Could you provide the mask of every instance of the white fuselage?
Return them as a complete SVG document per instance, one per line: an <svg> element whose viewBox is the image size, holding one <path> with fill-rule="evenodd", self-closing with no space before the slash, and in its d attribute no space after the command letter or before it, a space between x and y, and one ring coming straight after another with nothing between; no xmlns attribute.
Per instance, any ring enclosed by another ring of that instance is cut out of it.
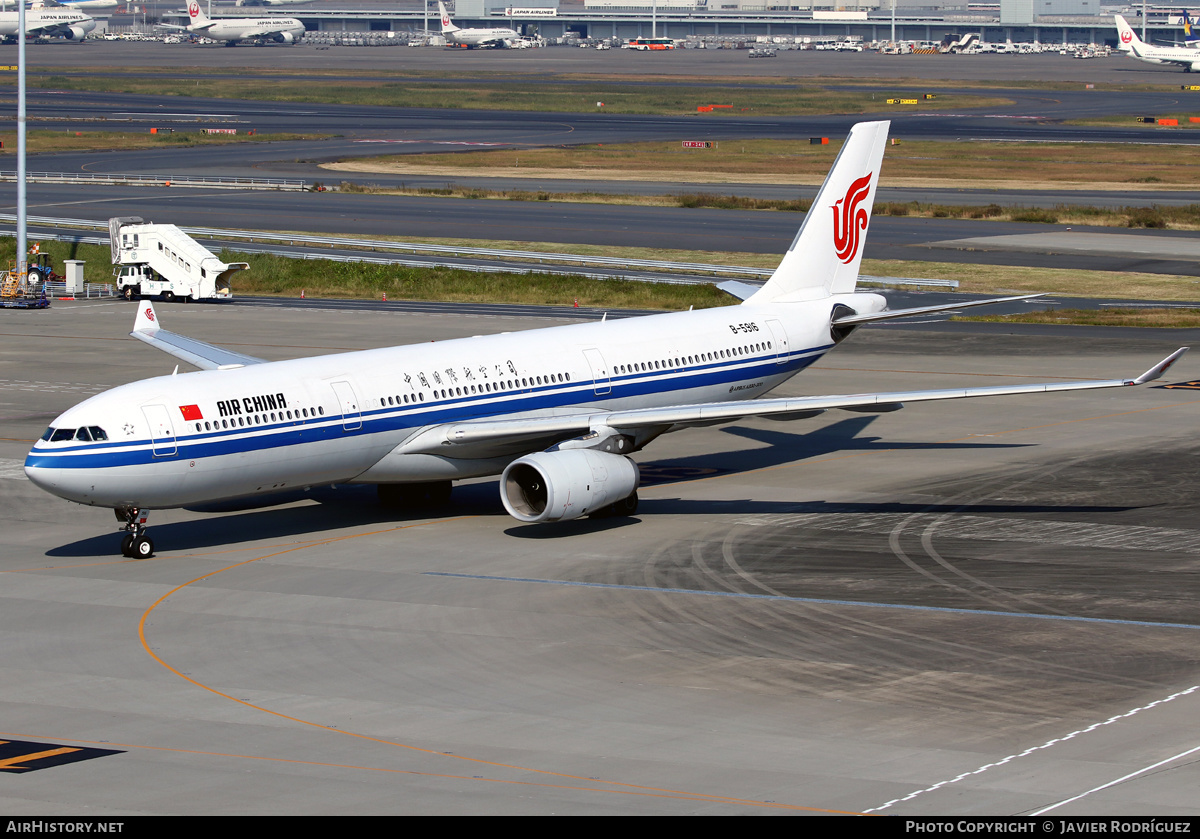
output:
<svg viewBox="0 0 1200 839"><path fill-rule="evenodd" d="M516 31L508 28L479 28L475 29L461 29L445 33L448 42L469 46L482 46L515 40L521 37Z"/></svg>
<svg viewBox="0 0 1200 839"><path fill-rule="evenodd" d="M89 16L75 9L67 8L26 9L26 34L31 35L60 34L78 39L95 28L97 22ZM0 12L0 37L15 37L18 33L18 11Z"/></svg>
<svg viewBox="0 0 1200 839"><path fill-rule="evenodd" d="M269 39L277 35L285 35L292 41L298 40L305 32L305 28L299 20L291 17L251 17L210 20L206 25L188 25L188 30L202 36L216 40L234 41L260 39Z"/></svg>
<svg viewBox="0 0 1200 839"><path fill-rule="evenodd" d="M412 445L428 428L486 418L525 418L693 403L744 400L761 396L818 359L835 344L828 328L833 307L847 304L859 312L883 310L885 301L876 294L849 294L809 302L735 306L380 349L160 377L122 386L81 403L54 420L54 430L101 429L106 439L39 440L25 462L29 479L53 494L85 504L113 507L165 508L329 483L397 483L455 479L500 473L510 461L555 442L531 436L500 451L456 446L452 458Z"/></svg>
<svg viewBox="0 0 1200 839"><path fill-rule="evenodd" d="M1114 18L1118 31L1118 49L1130 56L1146 63L1162 65L1174 65L1182 67L1186 72L1200 71L1200 55L1194 47L1165 47L1148 44L1142 41L1133 29L1122 16L1116 14Z"/></svg>
<svg viewBox="0 0 1200 839"><path fill-rule="evenodd" d="M93 10L104 10L116 8L119 4L118 0L58 0L59 5L67 8Z"/></svg>

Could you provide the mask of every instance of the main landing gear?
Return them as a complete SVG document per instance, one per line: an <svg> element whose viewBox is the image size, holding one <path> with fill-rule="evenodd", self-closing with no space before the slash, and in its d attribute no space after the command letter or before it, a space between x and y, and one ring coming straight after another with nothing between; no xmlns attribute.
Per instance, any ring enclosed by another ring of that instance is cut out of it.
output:
<svg viewBox="0 0 1200 839"><path fill-rule="evenodd" d="M123 522L126 533L122 540L121 547L123 556L136 559L146 559L154 556L154 543L146 533L146 525L148 514L139 508L115 508L114 513L118 521Z"/></svg>

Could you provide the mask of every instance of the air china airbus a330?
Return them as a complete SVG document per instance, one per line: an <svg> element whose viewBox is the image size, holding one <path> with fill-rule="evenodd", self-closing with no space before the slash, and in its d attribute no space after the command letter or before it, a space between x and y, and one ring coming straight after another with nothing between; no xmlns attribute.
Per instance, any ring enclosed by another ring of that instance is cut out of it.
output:
<svg viewBox="0 0 1200 839"><path fill-rule="evenodd" d="M149 302L139 303L133 336L203 370L134 382L93 397L60 415L27 457L24 471L33 482L52 494L83 504L113 508L126 529L122 550L127 557L149 557L155 549L145 530L147 511L336 483L377 483L383 501L447 495L452 480L500 474L500 495L507 512L522 522L554 522L590 515L631 514L637 509L638 467L628 456L667 431L752 417L807 418L831 409L887 413L909 402L1139 385L1159 377L1187 348L1179 350L1137 378L942 390L786 398L759 398L814 362L861 324L963 307L964 303L887 312L883 296L854 291L888 131L888 122L856 124L780 266L761 289L733 284L741 305L355 352L270 363L165 331Z"/></svg>

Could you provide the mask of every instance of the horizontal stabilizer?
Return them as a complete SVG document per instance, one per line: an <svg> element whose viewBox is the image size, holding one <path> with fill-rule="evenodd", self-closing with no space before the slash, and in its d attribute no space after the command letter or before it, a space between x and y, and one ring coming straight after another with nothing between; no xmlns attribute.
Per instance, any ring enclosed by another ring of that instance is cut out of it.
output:
<svg viewBox="0 0 1200 839"><path fill-rule="evenodd" d="M262 359L239 353L161 329L152 304L143 300L139 306L134 328L130 335L153 347L201 369L207 370L264 363Z"/></svg>
<svg viewBox="0 0 1200 839"><path fill-rule="evenodd" d="M1034 299L1045 295L1039 293L956 303L897 310L891 310L869 314L854 314L836 318L831 322L835 326L850 326L873 322L909 317L1005 302Z"/></svg>
<svg viewBox="0 0 1200 839"><path fill-rule="evenodd" d="M720 290L740 300L746 300L760 290L763 286L732 280L718 283L716 287Z"/></svg>

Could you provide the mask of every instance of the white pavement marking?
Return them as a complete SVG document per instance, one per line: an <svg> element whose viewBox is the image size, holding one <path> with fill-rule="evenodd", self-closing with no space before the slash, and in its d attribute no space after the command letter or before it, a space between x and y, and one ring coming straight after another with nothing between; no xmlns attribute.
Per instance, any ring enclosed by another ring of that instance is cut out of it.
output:
<svg viewBox="0 0 1200 839"><path fill-rule="evenodd" d="M1032 813L1030 815L1040 815L1064 805L1083 798L1092 793L1103 790L1150 771L1200 751L1200 745L1181 753L1136 771L1075 796L1064 800Z"/></svg>
<svg viewBox="0 0 1200 839"><path fill-rule="evenodd" d="M1110 725L1199 690L1200 685L1196 685L1145 705L1046 742L1042 744L1008 756L952 778L913 792L903 797L894 799L874 808L864 809L864 813L879 812L899 803L905 802L925 793L933 791L1006 764L1020 758ZM1200 746L1125 777L1130 777L1199 750ZM1076 799L1063 800L1051 807L1056 807ZM1077 798L1103 788L1102 786L1076 797ZM1123 778L1106 785L1107 787L1120 782Z"/></svg>

